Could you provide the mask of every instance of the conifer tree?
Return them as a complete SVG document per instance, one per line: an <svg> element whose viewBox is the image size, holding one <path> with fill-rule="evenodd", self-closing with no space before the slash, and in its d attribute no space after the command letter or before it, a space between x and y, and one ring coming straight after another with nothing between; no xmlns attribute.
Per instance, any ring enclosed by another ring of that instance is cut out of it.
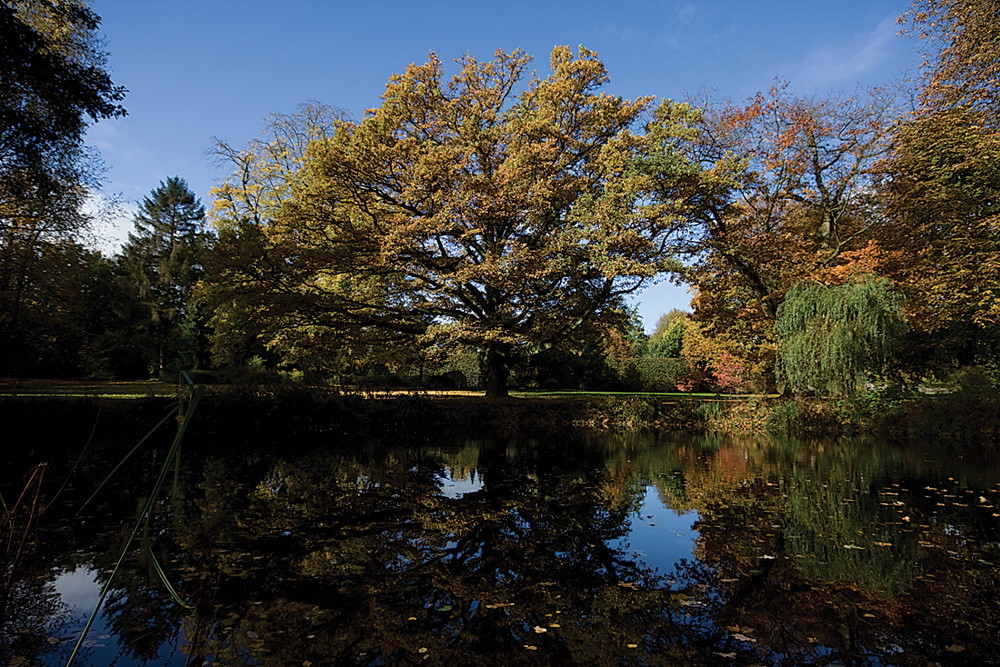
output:
<svg viewBox="0 0 1000 667"><path fill-rule="evenodd" d="M135 229L123 249L122 262L126 278L147 309L146 335L150 370L158 374L170 370L170 362L180 354L181 324L189 314L193 290L203 274L203 256L210 239L205 229L205 210L183 178L172 177L165 180L144 199L134 220Z"/></svg>

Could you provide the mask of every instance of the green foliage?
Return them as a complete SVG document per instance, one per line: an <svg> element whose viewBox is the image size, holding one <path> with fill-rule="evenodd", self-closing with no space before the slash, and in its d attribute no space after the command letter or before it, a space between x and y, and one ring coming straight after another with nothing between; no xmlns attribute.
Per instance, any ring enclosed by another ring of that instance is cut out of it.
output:
<svg viewBox="0 0 1000 667"><path fill-rule="evenodd" d="M799 283L790 290L779 310L775 327L778 337L778 372L794 390L836 395L853 393L867 379L878 378L890 370L896 343L905 329L901 297L891 287L887 280L869 276L837 286L828 286L811 282Z"/></svg>
<svg viewBox="0 0 1000 667"><path fill-rule="evenodd" d="M659 318L654 332L651 336L646 351L646 356L667 358L680 357L685 333L689 322L689 315L685 311L674 309Z"/></svg>
<svg viewBox="0 0 1000 667"><path fill-rule="evenodd" d="M781 401L773 405L767 412L765 419L765 428L767 432L777 435L785 435L805 432L808 411L802 401L792 401Z"/></svg>
<svg viewBox="0 0 1000 667"><path fill-rule="evenodd" d="M687 361L681 358L666 358L649 356L637 358L635 362L639 380L639 389L643 391L671 392L676 391L678 386L690 371Z"/></svg>
<svg viewBox="0 0 1000 667"><path fill-rule="evenodd" d="M205 209L181 177L171 177L162 182L142 202L134 220L135 228L122 250L121 263L127 290L134 295L146 311L148 338L145 347L151 352L146 362L150 372L171 375L177 373L178 356L185 356L183 363L197 365L203 349L205 318L192 304L194 289L203 274L204 256L210 244L210 235L204 230Z"/></svg>
<svg viewBox="0 0 1000 667"><path fill-rule="evenodd" d="M661 336L654 336L650 341L647 351L648 356L652 357L669 358L673 358L680 357L685 329L684 325L676 324L670 328Z"/></svg>
<svg viewBox="0 0 1000 667"><path fill-rule="evenodd" d="M836 401L835 405L839 419L845 432L872 433L880 432L904 414L906 396L898 385L887 385L881 388L873 388L853 393Z"/></svg>
<svg viewBox="0 0 1000 667"><path fill-rule="evenodd" d="M89 260L79 241L90 219L83 209L88 187L95 184L100 164L83 146L84 132L91 121L125 115L120 104L125 89L113 85L105 68L106 59L96 32L100 21L83 0L20 0L0 2L0 351L0 374L43 374L80 372L77 350L86 318L84 311L90 285L83 275Z"/></svg>
<svg viewBox="0 0 1000 667"><path fill-rule="evenodd" d="M901 22L922 39L925 54L917 108L895 128L894 149L886 165L888 176L880 193L886 209L885 221L877 231L881 245L894 252L882 273L900 283L908 298L908 312L915 331L910 347L910 365L917 371L945 372L956 365L971 365L1000 360L1000 114L996 113L1000 102L1000 4L995 0L916 0Z"/></svg>
<svg viewBox="0 0 1000 667"><path fill-rule="evenodd" d="M13 2L0 2L0 46L2 73L0 77L0 124L5 128L0 137L0 166L30 166L45 169L44 161L79 145L86 127L87 118L98 119L125 115L119 103L126 93L123 87L113 85L104 67L106 58L96 33L100 20L82 0L20 0Z"/></svg>

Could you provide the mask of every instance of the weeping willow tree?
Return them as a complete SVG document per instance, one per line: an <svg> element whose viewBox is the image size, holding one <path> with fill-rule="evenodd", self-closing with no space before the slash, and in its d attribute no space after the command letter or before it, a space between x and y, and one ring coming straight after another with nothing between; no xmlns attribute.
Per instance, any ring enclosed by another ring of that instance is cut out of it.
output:
<svg viewBox="0 0 1000 667"><path fill-rule="evenodd" d="M902 308L902 297L892 289L888 279L865 276L838 286L830 286L808 281L795 284L778 310L775 326L778 339L778 376L796 391L812 390L822 394L839 395L853 393L865 378L877 377L889 370L895 344L905 329L905 319Z"/></svg>

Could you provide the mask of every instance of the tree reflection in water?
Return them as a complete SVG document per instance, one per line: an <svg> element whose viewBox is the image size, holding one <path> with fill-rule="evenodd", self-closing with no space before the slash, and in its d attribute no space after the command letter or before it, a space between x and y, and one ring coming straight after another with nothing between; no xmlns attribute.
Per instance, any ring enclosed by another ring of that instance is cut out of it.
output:
<svg viewBox="0 0 1000 667"><path fill-rule="evenodd" d="M156 549L182 595L196 607L190 612L172 603L144 561L136 557L118 577L106 615L125 662L252 664L408 664L412 663L691 664L726 662L778 664L866 664L987 663L998 655L998 520L995 460L972 460L972 452L941 452L875 443L812 443L704 438L682 442L632 435L566 438L563 442L451 439L411 446L288 442L275 446L212 447L186 457L171 495L158 514ZM96 534L59 524L45 540L38 563L107 571L124 541L127 528ZM654 497L676 512L696 511L691 558L637 553L630 544L657 531L642 519ZM142 491L125 485L92 510L105 525L128 525L141 503ZM59 663L45 645L11 647L11 631L5 627L5 657ZM100 480L97 462L78 484L81 496ZM45 580L42 568L26 579Z"/></svg>

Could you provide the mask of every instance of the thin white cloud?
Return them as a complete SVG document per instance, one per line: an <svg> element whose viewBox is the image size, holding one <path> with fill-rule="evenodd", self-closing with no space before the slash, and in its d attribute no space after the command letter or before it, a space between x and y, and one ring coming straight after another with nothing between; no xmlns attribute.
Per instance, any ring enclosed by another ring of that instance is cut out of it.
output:
<svg viewBox="0 0 1000 667"><path fill-rule="evenodd" d="M128 119L119 119L103 120L88 128L86 139L87 144L96 148L108 159L121 159L129 161L134 161L142 159L148 156L148 151L138 145L130 138L128 128Z"/></svg>
<svg viewBox="0 0 1000 667"><path fill-rule="evenodd" d="M614 19L600 26L597 30L598 36L624 43L653 45L659 45L668 49L678 51L682 49L684 29L697 19L702 13L698 5L688 0L680 1L668 0L663 2L659 10L651 10L647 5L629 2L619 5L617 15L633 22L623 25Z"/></svg>
<svg viewBox="0 0 1000 667"><path fill-rule="evenodd" d="M891 56L891 45L899 32L893 15L882 20L877 27L854 38L838 44L825 44L813 50L799 67L791 69L790 79L799 87L827 88L836 85L856 83L870 73L875 72Z"/></svg>

